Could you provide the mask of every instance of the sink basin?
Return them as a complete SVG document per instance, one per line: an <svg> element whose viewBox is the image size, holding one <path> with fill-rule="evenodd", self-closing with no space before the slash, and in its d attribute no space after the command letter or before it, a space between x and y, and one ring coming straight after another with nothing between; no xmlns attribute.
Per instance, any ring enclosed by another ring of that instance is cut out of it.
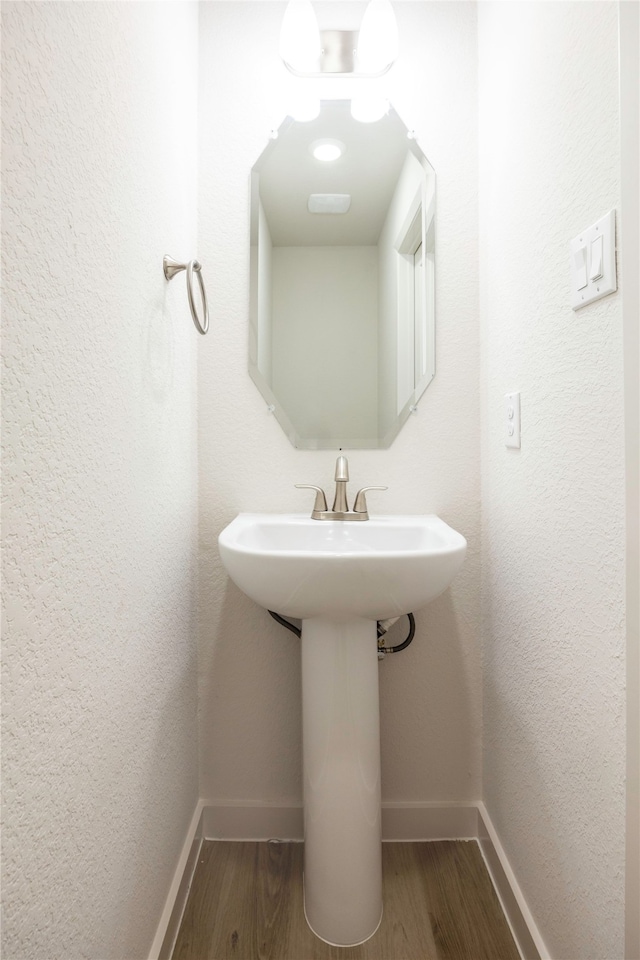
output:
<svg viewBox="0 0 640 960"><path fill-rule="evenodd" d="M262 606L286 616L304 619L315 617L385 619L407 613L426 605L446 589L462 564L466 550L466 539L434 515L400 516L382 516L363 522L319 521L297 514L277 515L242 513L219 536L220 555L231 578L244 593Z"/></svg>
<svg viewBox="0 0 640 960"><path fill-rule="evenodd" d="M264 608L302 620L301 645L304 809L304 905L308 925L318 937L335 946L353 946L373 936L382 918L381 812L377 620L395 617L426 605L446 589L465 559L466 539L436 516L384 516L362 521L315 520L303 515L243 514L238 515L219 535L220 556L232 580L244 593Z"/></svg>

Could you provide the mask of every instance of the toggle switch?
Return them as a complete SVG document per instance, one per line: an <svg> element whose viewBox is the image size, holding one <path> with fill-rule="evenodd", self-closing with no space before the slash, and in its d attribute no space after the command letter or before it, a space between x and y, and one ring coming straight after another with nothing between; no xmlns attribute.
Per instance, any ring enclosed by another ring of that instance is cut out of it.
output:
<svg viewBox="0 0 640 960"><path fill-rule="evenodd" d="M591 257L590 261L591 267L589 277L590 281L595 281L602 278L603 274L603 237L598 235L591 243Z"/></svg>
<svg viewBox="0 0 640 960"><path fill-rule="evenodd" d="M578 234L570 243L570 267L571 305L573 310L577 310L596 300L615 292L617 288L615 211L611 210L602 218Z"/></svg>

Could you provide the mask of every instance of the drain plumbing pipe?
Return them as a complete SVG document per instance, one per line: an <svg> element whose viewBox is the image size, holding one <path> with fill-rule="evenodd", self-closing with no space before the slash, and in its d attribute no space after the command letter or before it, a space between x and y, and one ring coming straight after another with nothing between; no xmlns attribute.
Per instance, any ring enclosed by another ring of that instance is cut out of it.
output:
<svg viewBox="0 0 640 960"><path fill-rule="evenodd" d="M415 618L413 612L406 615L409 621L409 632L405 640L401 643L387 648L384 644L384 636L390 627L398 618L382 621L378 621L377 627L378 641L378 660L384 659L387 654L399 652L407 648L411 643L415 635ZM301 629L274 611L268 610L268 612L274 620L292 632L299 638L301 637Z"/></svg>

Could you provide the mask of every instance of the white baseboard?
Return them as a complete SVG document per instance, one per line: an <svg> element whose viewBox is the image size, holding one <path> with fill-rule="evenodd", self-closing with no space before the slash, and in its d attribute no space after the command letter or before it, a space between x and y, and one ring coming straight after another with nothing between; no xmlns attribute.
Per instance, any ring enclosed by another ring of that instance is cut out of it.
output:
<svg viewBox="0 0 640 960"><path fill-rule="evenodd" d="M476 803L466 802L417 802L387 801L382 803L382 833L383 841L428 841L450 839L476 839L478 835L478 812Z"/></svg>
<svg viewBox="0 0 640 960"><path fill-rule="evenodd" d="M483 802L383 802L382 807L382 832L384 841L429 841L447 839L472 839L478 842L495 888L521 954L524 960L549 960L549 955ZM148 960L170 960L203 839L214 840L263 840L272 839L303 841L303 809L301 803L279 804L227 801L200 801L193 816L150 955Z"/></svg>
<svg viewBox="0 0 640 960"><path fill-rule="evenodd" d="M495 888L517 944L524 960L550 960L550 955L527 904L494 826L483 803L478 801L479 829L478 841Z"/></svg>
<svg viewBox="0 0 640 960"><path fill-rule="evenodd" d="M230 840L251 840L256 841L274 839L301 841L303 837L303 810L302 803L279 804L239 801L215 801L206 803L203 812L203 835L205 839Z"/></svg>
<svg viewBox="0 0 640 960"><path fill-rule="evenodd" d="M251 802L213 801L203 807L203 837L212 840L258 840L277 839L295 841L303 841L303 808L301 802L282 805ZM438 802L382 802L382 840L395 841L478 838L478 804L461 802L442 803Z"/></svg>
<svg viewBox="0 0 640 960"><path fill-rule="evenodd" d="M156 933L149 955L149 960L170 960L186 904L189 891L203 841L203 801L199 800L191 820Z"/></svg>

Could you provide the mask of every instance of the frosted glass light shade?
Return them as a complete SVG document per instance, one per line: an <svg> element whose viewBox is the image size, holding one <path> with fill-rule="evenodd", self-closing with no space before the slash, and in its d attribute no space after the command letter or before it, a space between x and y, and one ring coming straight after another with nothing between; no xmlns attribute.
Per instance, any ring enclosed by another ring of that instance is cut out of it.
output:
<svg viewBox="0 0 640 960"><path fill-rule="evenodd" d="M371 96L359 96L351 99L351 114L354 119L360 122L367 123L377 122L389 112L389 102L383 98Z"/></svg>
<svg viewBox="0 0 640 960"><path fill-rule="evenodd" d="M281 26L279 52L280 56L285 63L295 71L301 73L317 71L321 50L320 35L317 20L310 0L289 0Z"/></svg>
<svg viewBox="0 0 640 960"><path fill-rule="evenodd" d="M364 73L378 74L383 72L390 67L397 58L398 52L398 28L390 0L370 0L363 17L359 33L357 52L357 62L359 70Z"/></svg>

